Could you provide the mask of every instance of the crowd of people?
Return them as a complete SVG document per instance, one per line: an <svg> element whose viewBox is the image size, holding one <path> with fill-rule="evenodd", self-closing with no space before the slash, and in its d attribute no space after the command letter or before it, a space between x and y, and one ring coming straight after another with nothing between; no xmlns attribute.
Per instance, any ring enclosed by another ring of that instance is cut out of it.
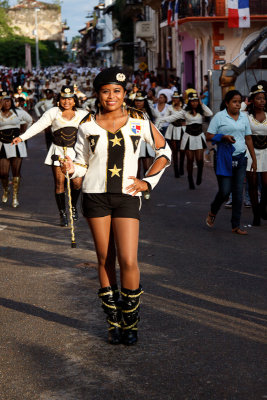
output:
<svg viewBox="0 0 267 400"><path fill-rule="evenodd" d="M137 343L137 327L139 319L140 297L142 293L137 257L141 195L148 201L151 193L167 166L173 164L175 179L184 175L184 162L186 158L189 190L193 190L202 183L205 150L209 140L214 147L214 164L218 185L218 192L212 203L205 223L212 229L217 214L223 203L232 195L232 232L241 235L248 234L240 226L244 180L247 179L253 214L253 226L259 226L262 219L267 219L267 145L266 82L262 81L253 86L245 103L240 92L230 89L221 106L221 111L214 116L209 106L208 85L199 95L190 83L182 94L178 77L172 76L166 88L162 87L153 71L145 74L137 72L129 76L117 66L101 71L95 69L59 70L53 68L33 74L2 72L0 110L0 175L3 187L2 202L8 203L10 170L13 177L13 207L19 206L18 191L22 161L27 155L26 141L41 132L45 132L47 148L46 164L52 167L55 187L55 197L59 212L61 227L69 224L65 202L65 175L71 176L72 219L78 220L77 201L82 190L82 212L87 221L94 239L99 266L99 296L109 324L109 343L131 345ZM117 255L120 267L121 296L119 293L115 267ZM192 172L195 163L197 175L195 180ZM202 125L211 119L206 131Z"/></svg>

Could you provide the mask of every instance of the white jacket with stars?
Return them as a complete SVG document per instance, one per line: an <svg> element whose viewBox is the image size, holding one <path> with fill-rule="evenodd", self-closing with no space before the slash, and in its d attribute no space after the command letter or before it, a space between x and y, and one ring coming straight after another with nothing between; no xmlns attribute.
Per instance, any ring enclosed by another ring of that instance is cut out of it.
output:
<svg viewBox="0 0 267 400"><path fill-rule="evenodd" d="M165 169L171 163L171 151L166 141L164 147L157 149L155 146L153 135L149 119L142 112L132 109L128 109L129 116L126 124L114 133L107 131L96 123L94 116L89 114L88 118L80 124L75 147L76 154L75 163L75 171L72 178L84 176L83 185L83 193L122 193L127 194L126 188L134 182L128 177L137 175L139 153L142 140L150 144L154 150L156 155L154 162L161 157L165 157L168 161L166 166L156 174L151 176L146 176L143 180L149 183L149 186L153 189L158 182ZM137 194L141 197L141 192Z"/></svg>

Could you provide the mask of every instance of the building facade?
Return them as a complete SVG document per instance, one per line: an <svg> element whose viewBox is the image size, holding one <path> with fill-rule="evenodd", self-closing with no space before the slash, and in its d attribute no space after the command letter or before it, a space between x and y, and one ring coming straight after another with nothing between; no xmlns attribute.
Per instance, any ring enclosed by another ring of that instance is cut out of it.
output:
<svg viewBox="0 0 267 400"><path fill-rule="evenodd" d="M66 42L64 34L64 30L68 27L62 23L60 6L39 1L29 0L23 0L16 5L8 9L8 16L12 26L18 28L18 33L29 38L34 39L37 33L38 37L39 40L49 40L54 41L58 48L64 48ZM36 25L37 27L37 31L36 33Z"/></svg>

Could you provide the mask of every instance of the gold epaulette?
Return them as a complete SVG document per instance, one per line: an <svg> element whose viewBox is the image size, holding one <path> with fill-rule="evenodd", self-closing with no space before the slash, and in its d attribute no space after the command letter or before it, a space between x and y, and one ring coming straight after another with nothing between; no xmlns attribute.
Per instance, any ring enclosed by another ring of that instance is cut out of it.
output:
<svg viewBox="0 0 267 400"><path fill-rule="evenodd" d="M83 164L75 162L72 164L86 168L88 168L88 165L87 164Z"/></svg>
<svg viewBox="0 0 267 400"><path fill-rule="evenodd" d="M86 122L90 122L91 120L91 113L89 112L81 121L79 124L80 125Z"/></svg>
<svg viewBox="0 0 267 400"><path fill-rule="evenodd" d="M139 119L144 119L142 120L148 119L144 116L146 115L141 111L137 109L131 107L127 107L127 111L130 117L132 118Z"/></svg>

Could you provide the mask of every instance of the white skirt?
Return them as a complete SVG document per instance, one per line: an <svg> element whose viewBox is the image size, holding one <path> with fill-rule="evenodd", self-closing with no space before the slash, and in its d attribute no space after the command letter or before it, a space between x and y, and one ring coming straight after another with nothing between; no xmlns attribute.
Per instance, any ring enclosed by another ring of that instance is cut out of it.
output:
<svg viewBox="0 0 267 400"><path fill-rule="evenodd" d="M61 158L64 158L64 151L62 146L58 146L53 143L52 143L49 149L45 160L45 164L48 165L60 166L60 162L58 161L53 161L52 158L53 155L57 155ZM72 147L68 147L66 148L67 150L66 155L68 155L73 161L74 159L76 154L73 148Z"/></svg>
<svg viewBox="0 0 267 400"><path fill-rule="evenodd" d="M266 172L267 170L267 149L254 149L257 161L257 172ZM247 164L247 171L250 171L252 162L252 159L249 152L248 150L246 155L248 159Z"/></svg>
<svg viewBox="0 0 267 400"><path fill-rule="evenodd" d="M9 159L9 158L18 157L16 150L16 146L17 147L19 155L19 157L23 158L27 157L27 151L25 142L21 142L16 145L12 145L11 143L4 143L0 142L0 149L1 151L3 145L6 154L6 158Z"/></svg>
<svg viewBox="0 0 267 400"><path fill-rule="evenodd" d="M142 140L140 148L139 158L144 157L151 157L155 158L155 153L153 149L150 144L149 144Z"/></svg>
<svg viewBox="0 0 267 400"><path fill-rule="evenodd" d="M171 124L170 124L167 129L166 133L165 134L165 139L174 140L181 140L182 132L183 134L182 126L179 126L177 127Z"/></svg>
<svg viewBox="0 0 267 400"><path fill-rule="evenodd" d="M187 149L192 150L196 150L203 149L207 147L206 142L205 134L202 132L200 135L196 136L189 135L187 132L184 132L183 137L182 135L181 145L180 149L183 150Z"/></svg>

